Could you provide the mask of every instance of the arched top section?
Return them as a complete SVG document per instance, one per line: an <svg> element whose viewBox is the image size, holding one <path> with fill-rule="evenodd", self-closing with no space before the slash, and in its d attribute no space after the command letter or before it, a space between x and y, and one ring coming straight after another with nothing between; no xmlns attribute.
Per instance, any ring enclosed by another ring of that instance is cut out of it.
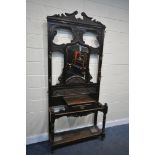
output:
<svg viewBox="0 0 155 155"><path fill-rule="evenodd" d="M104 29L106 28L105 25L95 19L93 19L93 18L86 15L86 13L82 12L81 15L83 17L82 19L80 18L76 18L76 16L78 13L78 11L74 11L73 13L68 13L62 14L64 13L60 14L56 14L52 16L47 16L47 20L48 22L52 22L57 20L58 21L59 19L59 22L74 24L78 24L79 25L83 24L93 26L100 27Z"/></svg>
<svg viewBox="0 0 155 155"><path fill-rule="evenodd" d="M51 75L51 71L49 68L49 77L53 79L54 78L56 79L56 83L52 82L58 86L66 87L68 85L79 85L81 86L89 84L98 83L99 85L101 73L100 73L102 61L103 45L103 41L105 33L105 27L102 23L97 21L91 17L89 17L83 12L81 13L82 17L79 18L75 16L79 13L76 11L72 13L67 13L59 15L59 14L47 17L48 25L48 55L49 59L48 60L51 64L51 58L52 54L57 52L61 52L64 61L57 77L52 73ZM91 59L90 59L92 54L98 57L98 66L94 69L91 68L96 65L90 63ZM94 80L94 74L96 74L96 80ZM55 69L57 74L57 67L53 67Z"/></svg>

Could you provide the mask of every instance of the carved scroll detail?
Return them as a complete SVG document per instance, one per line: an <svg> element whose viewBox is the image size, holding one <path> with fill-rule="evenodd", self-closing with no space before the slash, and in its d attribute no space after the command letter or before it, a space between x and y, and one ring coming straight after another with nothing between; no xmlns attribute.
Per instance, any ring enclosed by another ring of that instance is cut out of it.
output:
<svg viewBox="0 0 155 155"><path fill-rule="evenodd" d="M100 22L95 19L94 19L91 17L87 16L85 12L82 12L81 14L83 18L84 19L78 18L76 18L76 16L78 13L78 11L74 11L73 13L68 13L62 14L64 13L60 14L56 14L52 16L48 16L47 18L49 21L56 18L62 20L66 21L65 20L69 21L67 20L74 22L74 21L77 22L81 23L90 24L98 26L101 26L105 28L105 25L104 25Z"/></svg>

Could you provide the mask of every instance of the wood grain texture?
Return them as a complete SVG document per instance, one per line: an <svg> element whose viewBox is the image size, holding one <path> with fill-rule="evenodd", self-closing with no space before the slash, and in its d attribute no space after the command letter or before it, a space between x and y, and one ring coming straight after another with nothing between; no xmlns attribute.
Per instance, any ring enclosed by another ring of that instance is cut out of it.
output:
<svg viewBox="0 0 155 155"><path fill-rule="evenodd" d="M80 95L82 96L78 96L64 97L64 99L65 101L68 106L80 105L83 104L81 105L85 104L94 103L95 105L96 101L97 100L95 100L91 97L87 95L82 95L84 96Z"/></svg>
<svg viewBox="0 0 155 155"><path fill-rule="evenodd" d="M55 138L54 145L54 146L59 145L66 143L73 142L74 140L74 142L78 140L84 139L90 137L96 136L101 134L101 130L97 127L87 127L89 128L85 128L77 130L70 131L58 134L56 134L54 138Z"/></svg>

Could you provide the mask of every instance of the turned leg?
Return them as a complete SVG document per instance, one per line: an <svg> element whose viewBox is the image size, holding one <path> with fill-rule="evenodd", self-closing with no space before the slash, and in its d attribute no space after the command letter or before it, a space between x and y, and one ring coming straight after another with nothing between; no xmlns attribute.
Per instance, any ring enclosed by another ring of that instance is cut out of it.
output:
<svg viewBox="0 0 155 155"><path fill-rule="evenodd" d="M102 132L101 139L103 140L105 136L105 124L106 118L106 114L103 113L103 117L102 126Z"/></svg>
<svg viewBox="0 0 155 155"><path fill-rule="evenodd" d="M97 118L98 112L97 110L94 114L94 126L98 125L97 124Z"/></svg>
<svg viewBox="0 0 155 155"><path fill-rule="evenodd" d="M101 138L104 139L105 135L105 128L106 116L108 109L107 103L106 102L103 108L103 115L102 128L102 133Z"/></svg>
<svg viewBox="0 0 155 155"><path fill-rule="evenodd" d="M54 129L55 117L54 113L52 113L50 119L50 123L51 121L50 126L50 135L51 149L52 154L54 150L53 143L54 145Z"/></svg>

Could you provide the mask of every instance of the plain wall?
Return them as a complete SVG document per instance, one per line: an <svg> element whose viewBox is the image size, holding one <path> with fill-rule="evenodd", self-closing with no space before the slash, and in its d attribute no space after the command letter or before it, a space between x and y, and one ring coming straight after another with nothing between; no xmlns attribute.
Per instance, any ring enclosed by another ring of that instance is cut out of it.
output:
<svg viewBox="0 0 155 155"><path fill-rule="evenodd" d="M130 117L129 116L129 91L128 87L129 81L128 77L129 71L129 61L128 59L129 55L128 51L129 47L129 36L128 27L129 23L128 14L129 13L128 6L128 0L59 0L27 0L27 14L26 18L27 30L27 55L26 59L27 65L27 84L26 82L27 90L27 107L26 111L27 117L27 137L30 137L36 135L46 134L48 131L48 113L47 90L48 83L47 82L47 25L46 16L51 15L65 13L65 12L70 13L78 9L79 14L84 11L88 16L90 16L106 25L106 30L104 46L103 52L104 52L102 68L102 73L100 93L100 102L103 103L108 102L109 109L107 117L107 121L113 121ZM91 116L76 118L73 117L69 118L65 117L60 119L56 122L56 131L65 129L74 128L78 126L84 126L92 123L92 114ZM56 82L61 70L63 60L61 55L57 54L53 56L54 64L53 82L57 83ZM90 66L91 74L94 75L95 71L96 64L95 57L91 58ZM62 36L55 38L57 42L65 42L69 36L64 32ZM95 43L91 36L86 36L87 41L91 44ZM100 123L102 120L102 115L99 114L98 122Z"/></svg>

